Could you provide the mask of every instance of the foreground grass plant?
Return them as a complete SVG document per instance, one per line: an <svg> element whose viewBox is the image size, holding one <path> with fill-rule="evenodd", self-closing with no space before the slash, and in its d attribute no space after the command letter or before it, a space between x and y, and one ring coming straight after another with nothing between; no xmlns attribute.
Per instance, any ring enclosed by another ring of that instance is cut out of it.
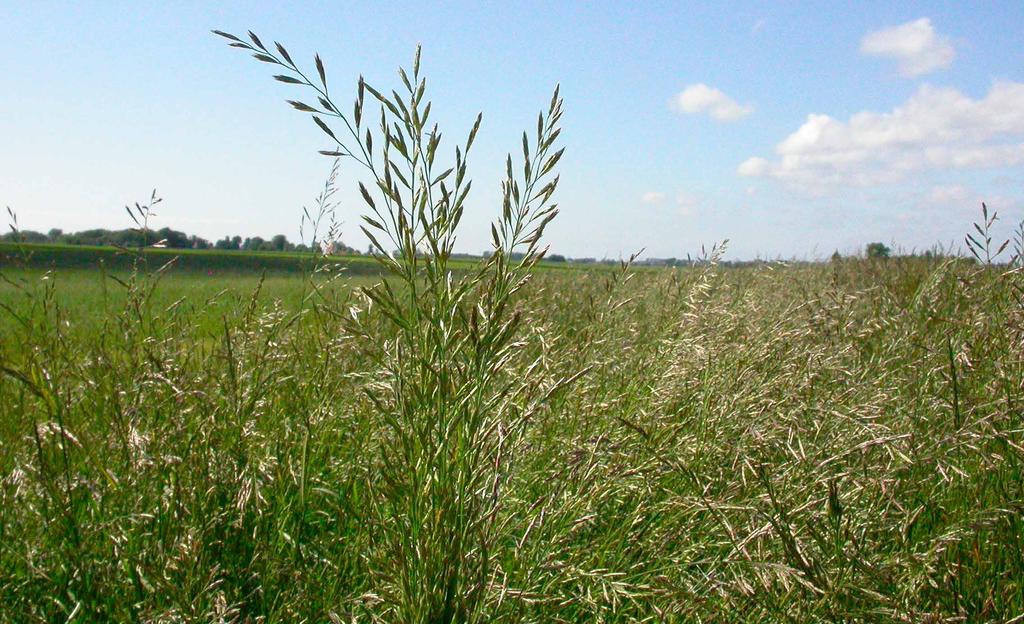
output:
<svg viewBox="0 0 1024 624"><path fill-rule="evenodd" d="M501 216L492 228L494 253L477 270L455 277L449 264L471 183L467 176L467 160L483 116L478 116L464 144L455 148L453 162L441 165L442 135L436 124L429 125L431 109L417 51L411 72L399 69L404 91L386 96L360 78L351 118L331 97L322 60L315 58L318 81L310 80L280 43L269 49L251 32L250 43L227 33L217 32L236 46L287 72L274 78L312 90L317 106L291 100L293 108L313 115L313 120L337 146L325 153L359 163L370 180L358 185L367 210L362 229L389 278L361 292L391 327L386 338L358 312L345 321L346 335L356 338L373 365L362 387L377 410L382 438L374 522L381 548L370 554L378 596L393 619L406 622L473 622L482 617L495 571L491 562L502 533L495 521L508 473L508 458L542 386L534 375L509 376L509 364L526 345L517 339L521 316L513 311L512 298L527 283L532 268L545 255L540 243L545 226L558 212L550 201L559 180L551 175L563 152L555 149L562 107L557 88L546 113L538 116L535 139L522 136L522 174L518 178L508 155ZM377 129L363 126L367 92L380 107ZM337 132L323 119L336 120L343 130Z"/></svg>

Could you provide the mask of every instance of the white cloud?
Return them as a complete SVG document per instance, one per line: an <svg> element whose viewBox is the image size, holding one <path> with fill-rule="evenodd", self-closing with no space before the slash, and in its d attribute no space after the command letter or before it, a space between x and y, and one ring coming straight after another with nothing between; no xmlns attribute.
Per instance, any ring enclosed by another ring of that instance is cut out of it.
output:
<svg viewBox="0 0 1024 624"><path fill-rule="evenodd" d="M683 217L689 217L694 215L703 202L703 198L701 194L682 191L676 193L673 201L679 215ZM641 196L641 202L651 205L660 205L664 204L668 197L665 193L654 191L648 191Z"/></svg>
<svg viewBox="0 0 1024 624"><path fill-rule="evenodd" d="M641 202L648 204L659 204L664 201L666 197L664 193L655 191L649 191L644 193L641 197Z"/></svg>
<svg viewBox="0 0 1024 624"><path fill-rule="evenodd" d="M738 174L750 177L772 177L802 190L821 193L841 186L868 186L904 180L909 173L930 170L1005 167L1024 164L1024 83L1000 81L993 84L985 98L973 99L955 89L923 86L905 103L889 112L861 111L843 122L824 114L810 114L803 125L776 146L777 159L749 158L738 166Z"/></svg>
<svg viewBox="0 0 1024 624"><path fill-rule="evenodd" d="M693 216L702 202L701 196L695 194L682 191L676 195L676 204L680 216L687 217Z"/></svg>
<svg viewBox="0 0 1024 624"><path fill-rule="evenodd" d="M692 114L707 113L713 118L720 121L735 121L750 114L755 108L751 105L741 105L720 90L702 83L698 83L687 87L672 100L672 108L678 112Z"/></svg>
<svg viewBox="0 0 1024 624"><path fill-rule="evenodd" d="M900 73L907 77L915 77L948 67L955 57L955 50L948 37L936 34L929 18L922 18L893 27L870 32L862 38L860 50L863 54L897 59Z"/></svg>
<svg viewBox="0 0 1024 624"><path fill-rule="evenodd" d="M771 168L769 161L761 157L752 157L741 163L738 169L738 173L743 176L754 177L763 176L767 174Z"/></svg>
<svg viewBox="0 0 1024 624"><path fill-rule="evenodd" d="M957 184L951 185L942 185L934 186L928 193L926 197L927 203L937 205L964 204L970 200L971 193L966 187Z"/></svg>

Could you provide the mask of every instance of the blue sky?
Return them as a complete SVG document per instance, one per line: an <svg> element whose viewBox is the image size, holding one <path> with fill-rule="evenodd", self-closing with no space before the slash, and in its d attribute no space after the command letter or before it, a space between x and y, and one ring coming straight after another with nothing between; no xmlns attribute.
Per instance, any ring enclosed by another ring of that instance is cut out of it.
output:
<svg viewBox="0 0 1024 624"><path fill-rule="evenodd" d="M122 205L146 197L154 186L165 200L156 223L206 236L297 234L302 206L311 203L331 164L315 151L329 147L311 121L283 104L296 90L270 80L271 71L208 33L212 27L283 42L297 61L321 53L335 92L353 91L359 73L380 88L398 86L397 65L409 63L416 43L423 43L423 67L437 120L450 138L464 135L479 110L485 119L471 165L474 188L458 245L465 252L487 248L489 221L498 214L503 159L561 82L565 103L560 214L548 231L552 250L574 256L618 257L646 247L648 256L683 256L719 239L731 239L729 257L819 257L879 240L917 249L961 240L983 199L1002 214L1004 231L1024 214L1024 2L946 3L561 3L273 3L62 3L14 1L0 4L0 204L14 208L24 229L128 227ZM346 166L340 214L345 242L365 247L355 225L362 206L353 191L356 166Z"/></svg>

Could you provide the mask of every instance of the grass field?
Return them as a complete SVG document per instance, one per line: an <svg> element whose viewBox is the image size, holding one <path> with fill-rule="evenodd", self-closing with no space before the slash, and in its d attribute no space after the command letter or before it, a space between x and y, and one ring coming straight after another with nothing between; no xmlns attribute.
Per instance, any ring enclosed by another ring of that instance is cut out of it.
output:
<svg viewBox="0 0 1024 624"><path fill-rule="evenodd" d="M236 272L249 274L262 272L300 274L308 271L319 261L313 255L297 252L238 251L146 248L143 255L148 265L155 269L168 262L173 262L173 268L178 272ZM137 255L113 247L55 244L21 244L0 241L0 266L44 269L83 269L94 270L104 268L112 272L132 270ZM380 267L371 256L332 256L325 259L353 275L379 275ZM453 269L473 267L473 262L454 259ZM559 268L556 264L544 263L544 268Z"/></svg>
<svg viewBox="0 0 1024 624"><path fill-rule="evenodd" d="M518 315L517 345L490 378L497 422L480 437L487 459L467 474L442 461L430 474L402 463L412 447L390 425L404 413L377 391L396 370L358 334L363 330L381 345L396 345L400 333L366 297L349 295L370 278L310 281L300 276L170 274L157 283L145 274L103 278L97 271L5 269L0 370L0 621L564 621L1004 621L1024 613L1022 393L1024 328L1020 275L950 259L852 260L823 265L648 271L541 272L509 302ZM448 523L431 523L455 503L432 481L399 481L397 469L419 476L479 478L463 490L485 503L470 546L460 551ZM470 611L457 609L467 594L477 597ZM461 584L455 595L433 578Z"/></svg>
<svg viewBox="0 0 1024 624"><path fill-rule="evenodd" d="M11 280L0 283L0 302L9 309L0 320L0 340L15 340L25 324L18 319L30 319L39 312L40 298L51 297L50 305L60 310L65 322L63 332L88 337L123 311L132 293L121 283L131 278L131 272L117 271L106 274L96 270L76 269L43 270L39 269L18 269L13 271L0 271ZM145 302L150 313L184 315L189 318L189 329L210 335L223 331L223 316L254 302L261 307L273 305L291 312L298 311L312 291L311 283L293 274L231 271L209 273L172 271L149 283L152 290ZM322 276L312 283L327 285L327 292L339 294L351 292L352 288L377 282L380 276L340 272Z"/></svg>

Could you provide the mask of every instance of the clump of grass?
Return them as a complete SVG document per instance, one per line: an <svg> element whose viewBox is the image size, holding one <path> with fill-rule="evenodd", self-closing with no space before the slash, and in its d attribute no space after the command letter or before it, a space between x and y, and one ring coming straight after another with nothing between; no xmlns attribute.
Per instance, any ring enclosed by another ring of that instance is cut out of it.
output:
<svg viewBox="0 0 1024 624"><path fill-rule="evenodd" d="M992 228L998 218L998 213L993 211L990 217L987 205L983 201L982 206L982 221L973 225L975 233L968 232L965 236L965 242L970 252L975 259L987 265L991 265L1002 253L1010 243L1008 238L993 252L993 241Z"/></svg>
<svg viewBox="0 0 1024 624"><path fill-rule="evenodd" d="M534 142L523 132L521 176L514 171L512 155L507 156L501 215L492 227L493 254L470 274L455 277L449 264L471 183L467 175L467 161L482 120L481 115L446 166L441 159L442 134L436 124L430 125L431 108L417 50L411 71L399 69L403 90L387 96L360 78L351 118L331 97L322 60L314 58L318 80L310 80L279 42L270 50L251 32L249 43L231 34L216 32L255 57L286 71L275 79L312 90L318 106L291 100L292 107L308 114L337 147L324 153L358 162L370 180L358 185L367 210L362 228L389 279L361 291L394 332L382 341L378 327L364 323L364 314L354 314L346 324L347 335L357 338L375 367L366 377L364 390L378 412L382 441L374 511L380 550L371 554L376 592L392 618L406 622L467 622L482 619L494 573L493 554L502 537L496 518L508 471L508 455L537 399L534 375L511 377L509 363L525 346L517 339L521 317L513 308L512 297L527 284L532 267L545 255L540 242L545 227L558 212L550 201L559 180L551 175L563 152L556 147L563 105L556 89L546 113L539 114ZM379 127L363 127L367 92L379 105ZM336 132L324 119L337 121L344 131Z"/></svg>

